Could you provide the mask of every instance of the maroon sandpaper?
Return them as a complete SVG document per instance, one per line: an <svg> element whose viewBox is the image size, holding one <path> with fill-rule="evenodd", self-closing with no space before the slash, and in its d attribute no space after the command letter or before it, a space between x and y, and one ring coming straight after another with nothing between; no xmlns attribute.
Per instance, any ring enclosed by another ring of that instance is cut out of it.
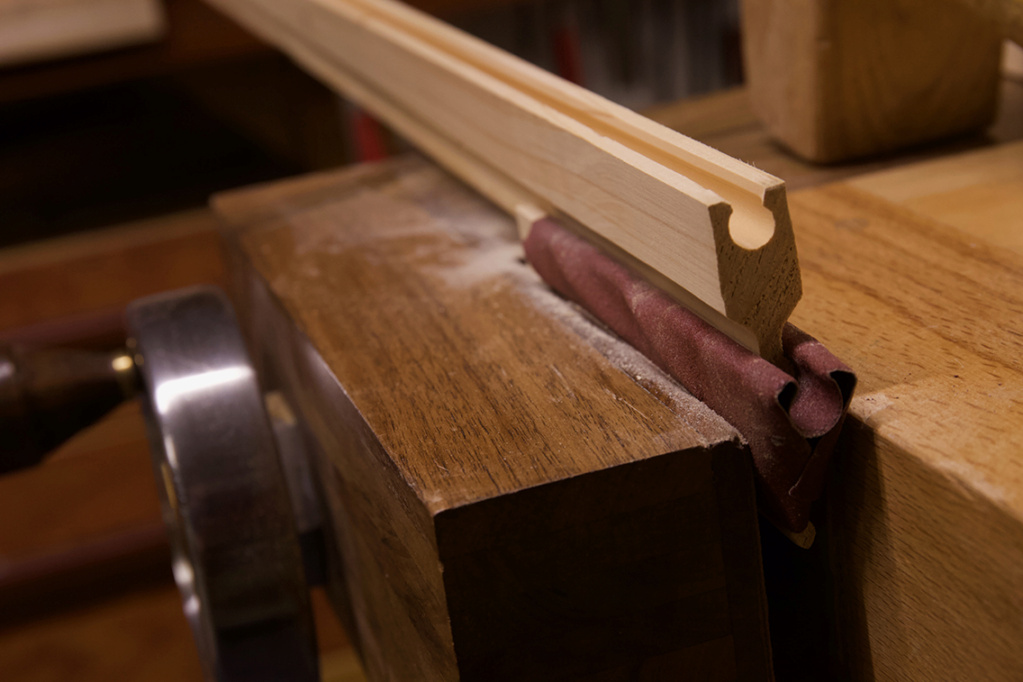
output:
<svg viewBox="0 0 1023 682"><path fill-rule="evenodd" d="M524 244L527 259L549 285L565 297L583 306L611 329L679 381L689 391L733 425L748 442L756 471L762 511L778 525L798 533L807 527L811 502L818 498L824 485L826 466L838 436L857 380L851 370L814 339L788 323L783 332L783 350L795 369L792 376L736 342L578 236L548 218L535 222Z"/></svg>

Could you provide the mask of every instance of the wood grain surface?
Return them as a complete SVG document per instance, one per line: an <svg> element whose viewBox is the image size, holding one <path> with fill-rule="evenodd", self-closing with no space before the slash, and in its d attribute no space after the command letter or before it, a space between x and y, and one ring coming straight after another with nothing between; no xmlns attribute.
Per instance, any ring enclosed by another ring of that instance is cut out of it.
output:
<svg viewBox="0 0 1023 682"><path fill-rule="evenodd" d="M1015 679L1023 665L1019 642L1023 635L1023 444L1023 256L1004 247L1023 227L1023 196L1016 188L1021 147L1015 145L794 194L792 205L808 294L793 316L796 324L810 330L857 371L860 381L832 486L830 529L843 668L855 679ZM998 217L980 232L972 232L971 213ZM947 223L935 219L954 196Z"/></svg>
<svg viewBox="0 0 1023 682"><path fill-rule="evenodd" d="M636 354L549 292L522 261L514 223L429 164L408 159L219 197L215 207L241 229L231 261L240 303L265 376L292 401L321 443L320 473L340 560L331 567L337 601L362 651L370 679L625 679L637 669L654 679L706 670L707 679L767 679L771 677L749 462L733 430Z"/></svg>
<svg viewBox="0 0 1023 682"><path fill-rule="evenodd" d="M214 4L286 53L321 80L374 113L453 174L523 222L523 231L545 214L568 216L578 228L597 237L711 324L770 361L783 363L780 333L800 294L798 269L785 200L785 185L777 178L727 156L394 0L340 0L329 3L307 0L284 4L254 0L214 0Z"/></svg>
<svg viewBox="0 0 1023 682"><path fill-rule="evenodd" d="M1023 231L1020 227L1020 216L1023 212L1023 143L1018 142L978 151L954 155L924 163L858 177L850 181L851 186L959 230L969 243L983 242L997 249L1007 249L1023 255Z"/></svg>
<svg viewBox="0 0 1023 682"><path fill-rule="evenodd" d="M907 148L920 143L988 126L995 113L1002 35L988 20L955 0L743 0L743 21L746 70L754 108L774 137L798 155L816 162L835 162Z"/></svg>

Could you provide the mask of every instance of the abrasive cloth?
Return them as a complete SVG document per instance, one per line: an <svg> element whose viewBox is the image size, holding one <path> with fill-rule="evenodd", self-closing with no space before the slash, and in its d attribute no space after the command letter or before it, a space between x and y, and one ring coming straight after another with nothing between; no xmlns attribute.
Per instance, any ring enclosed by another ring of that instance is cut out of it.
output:
<svg viewBox="0 0 1023 682"><path fill-rule="evenodd" d="M856 382L853 372L813 338L788 323L783 331L783 349L793 368L793 374L787 373L736 342L596 248L547 217L534 223L524 245L528 260L552 289L583 307L681 383L690 392L733 425L748 442L755 468L761 511L777 524L798 534L807 527L811 504L822 493L827 465L841 429Z"/></svg>

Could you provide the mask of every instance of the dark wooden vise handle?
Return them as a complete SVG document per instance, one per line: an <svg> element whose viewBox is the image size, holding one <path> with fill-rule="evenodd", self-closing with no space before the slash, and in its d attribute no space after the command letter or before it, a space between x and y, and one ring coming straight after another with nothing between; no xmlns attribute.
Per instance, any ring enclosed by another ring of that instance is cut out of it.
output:
<svg viewBox="0 0 1023 682"><path fill-rule="evenodd" d="M70 349L32 349L22 346L0 344L0 475L38 463L50 452L79 431L94 423L123 401L134 395L136 384L135 370L131 355L123 349L112 351L89 351Z"/></svg>

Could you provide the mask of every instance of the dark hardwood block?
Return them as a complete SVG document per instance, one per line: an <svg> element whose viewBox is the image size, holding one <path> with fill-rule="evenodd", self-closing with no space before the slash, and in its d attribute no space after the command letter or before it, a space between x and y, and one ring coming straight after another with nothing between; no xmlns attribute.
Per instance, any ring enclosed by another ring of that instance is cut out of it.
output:
<svg viewBox="0 0 1023 682"><path fill-rule="evenodd" d="M764 680L772 678L752 476L748 453L734 430L631 349L547 289L522 259L513 221L425 161L408 158L221 195L214 206L230 225L227 249L241 315L265 381L285 394L316 439L318 477L329 519L329 573L333 598L361 652L370 680Z"/></svg>

